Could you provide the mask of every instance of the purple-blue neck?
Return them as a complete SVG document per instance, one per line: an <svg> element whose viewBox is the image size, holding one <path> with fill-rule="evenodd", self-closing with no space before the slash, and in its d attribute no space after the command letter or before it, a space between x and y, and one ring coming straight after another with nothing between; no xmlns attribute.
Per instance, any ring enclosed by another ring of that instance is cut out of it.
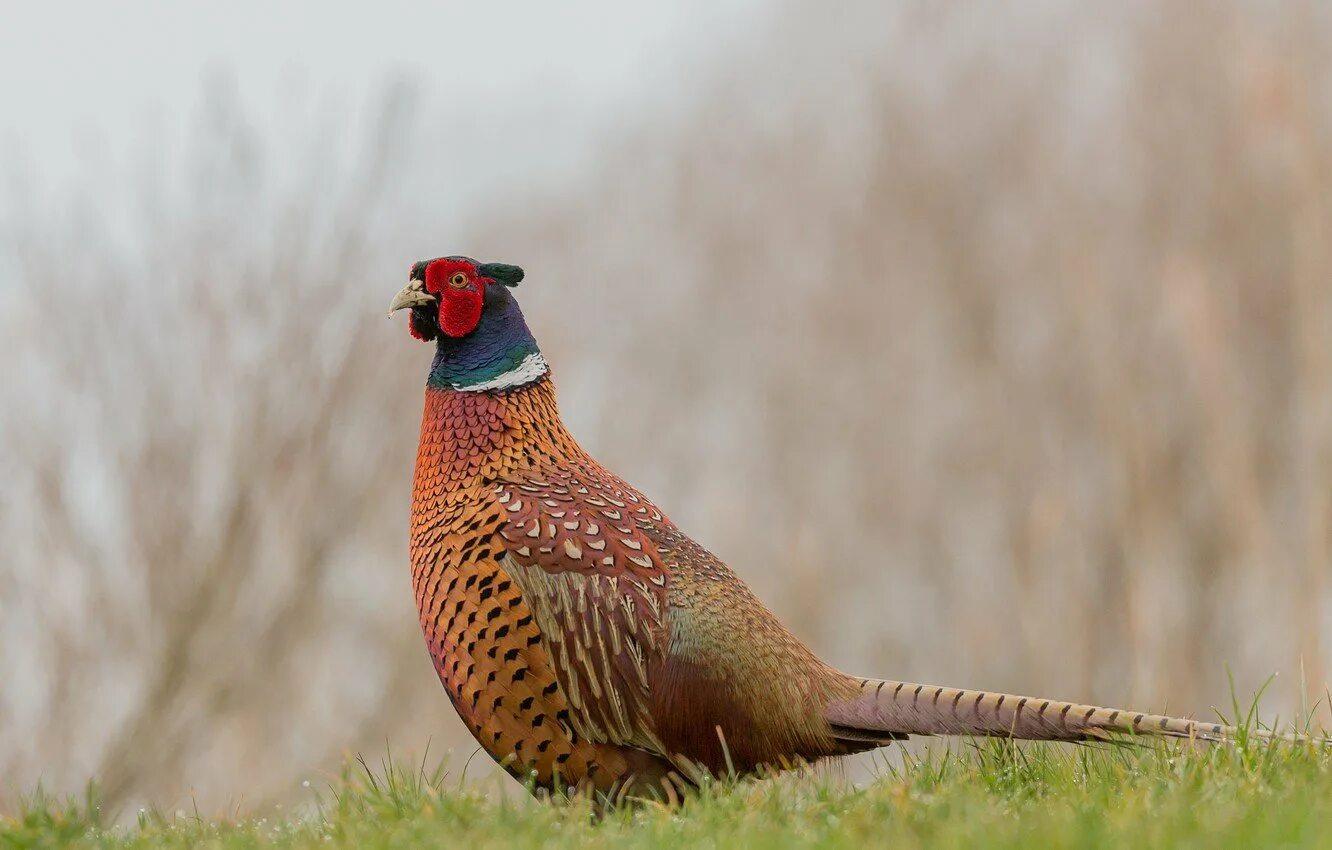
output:
<svg viewBox="0 0 1332 850"><path fill-rule="evenodd" d="M534 380L545 373L545 366L538 346L527 325L516 300L505 286L489 286L487 290L484 308L477 328L465 337L457 338L440 335L428 382L429 387L459 390L506 388Z"/></svg>

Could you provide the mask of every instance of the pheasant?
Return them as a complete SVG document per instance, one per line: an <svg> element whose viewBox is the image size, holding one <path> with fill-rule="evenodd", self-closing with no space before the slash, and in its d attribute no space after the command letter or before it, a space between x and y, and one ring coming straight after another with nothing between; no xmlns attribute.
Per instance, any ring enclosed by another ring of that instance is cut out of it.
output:
<svg viewBox="0 0 1332 850"><path fill-rule="evenodd" d="M411 511L411 567L420 622L437 674L462 720L489 755L535 791L585 789L604 798L645 795L672 799L703 776L777 769L877 748L911 735L964 735L1064 741L1103 740L1117 734L1225 741L1237 733L1228 726L1044 699L851 676L827 665L782 625L727 565L689 538L648 498L604 468L577 443L561 421L549 368L511 291L525 276L519 267L452 256L416 263L389 311L408 309L410 334L436 346L426 392Z"/></svg>

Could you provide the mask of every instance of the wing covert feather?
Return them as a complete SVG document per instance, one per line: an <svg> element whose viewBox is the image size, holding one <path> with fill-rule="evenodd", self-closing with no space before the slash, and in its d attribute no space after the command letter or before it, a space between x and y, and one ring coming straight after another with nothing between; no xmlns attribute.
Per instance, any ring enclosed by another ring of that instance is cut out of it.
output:
<svg viewBox="0 0 1332 850"><path fill-rule="evenodd" d="M588 465L541 469L497 483L494 493L507 518L499 533L506 547L501 563L521 589L549 646L556 674L569 702L569 720L575 732L588 740L634 746L665 755L650 712L651 675L668 650L668 597L671 575L648 532L669 525L669 520L640 494L598 466Z"/></svg>

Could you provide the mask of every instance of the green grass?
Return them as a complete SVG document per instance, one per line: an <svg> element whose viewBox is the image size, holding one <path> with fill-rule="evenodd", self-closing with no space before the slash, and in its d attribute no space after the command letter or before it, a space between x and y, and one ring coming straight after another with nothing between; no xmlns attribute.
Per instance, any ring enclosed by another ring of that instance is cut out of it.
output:
<svg viewBox="0 0 1332 850"><path fill-rule="evenodd" d="M431 775L402 767L373 772L350 768L309 815L288 820L262 818L225 822L143 813L135 826L115 826L99 816L95 799L59 802L34 796L16 817L0 819L0 847L215 848L286 847L406 848L430 846L467 848L538 847L596 848L855 847L891 844L895 847L1332 847L1332 755L1312 747L1246 742L1237 746L1065 747L987 742L966 744L883 770L877 782L860 789L810 775L711 784L677 811L652 804L615 811L598 820L585 802L538 803L489 799L465 788L443 770Z"/></svg>

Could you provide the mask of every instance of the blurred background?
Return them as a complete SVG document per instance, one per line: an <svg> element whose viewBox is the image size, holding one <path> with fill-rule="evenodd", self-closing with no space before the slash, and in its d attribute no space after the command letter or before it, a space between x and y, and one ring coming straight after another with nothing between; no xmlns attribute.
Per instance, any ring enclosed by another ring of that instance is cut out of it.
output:
<svg viewBox="0 0 1332 850"><path fill-rule="evenodd" d="M896 4L730 3L428 6L392 1L355 13L313 2L137 3L27 5L0 24L0 671L0 811L37 785L72 792L98 776L109 803L237 811L308 796L352 754L449 757L456 778L475 749L439 687L417 629L407 565L407 510L428 351L383 312L415 259L457 252L525 266L520 298L558 378L566 420L588 448L736 568L801 637L849 672L1208 715L1279 674L1261 713L1270 721L1321 705L1332 659L1332 7L1307 2ZM507 787L480 755L466 781Z"/></svg>

